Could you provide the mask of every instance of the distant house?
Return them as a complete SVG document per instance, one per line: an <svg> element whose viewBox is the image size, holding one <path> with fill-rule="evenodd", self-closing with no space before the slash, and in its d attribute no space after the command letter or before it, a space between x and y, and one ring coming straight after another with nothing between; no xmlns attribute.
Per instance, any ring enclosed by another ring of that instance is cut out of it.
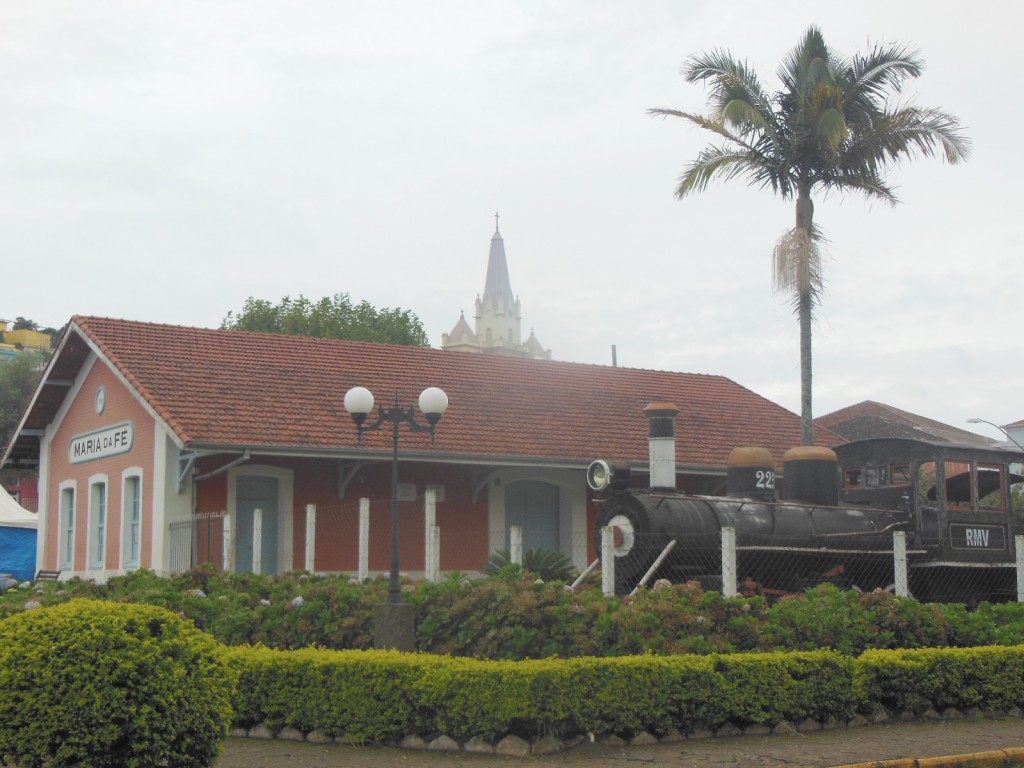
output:
<svg viewBox="0 0 1024 768"><path fill-rule="evenodd" d="M51 336L47 333L39 331L26 329L12 330L14 324L8 321L0 320L0 362L13 358L24 351L47 352L51 349L52 341Z"/></svg>
<svg viewBox="0 0 1024 768"><path fill-rule="evenodd" d="M976 433L940 422L875 401L864 401L814 419L816 426L825 428L848 441L854 441L884 437L916 439L931 442L943 442L966 446L991 447L997 442Z"/></svg>
<svg viewBox="0 0 1024 768"><path fill-rule="evenodd" d="M676 452L679 487L696 493L721 489L729 450L740 444L768 447L779 466L785 450L800 443L799 417L725 377L600 366L410 347L161 325L93 317L73 317L65 332L1 462L40 470L38 567L68 576L101 576L141 567L171 574L203 561L228 562L234 570L273 573L303 568L311 552L316 571L351 572L359 566L361 498L370 499L369 567L372 572L388 568L391 434L369 432L360 440L342 399L356 385L370 388L379 403L413 405L422 388L440 386L451 401L432 443L429 436L404 430L400 437L401 558L403 570L414 575L425 570L425 490L435 488L442 570L479 570L494 550L507 546L510 525L522 526L527 547L561 550L580 567L593 558L596 509L584 481L588 463L599 458L631 462L639 473L648 469L647 422L642 409L653 400L677 403ZM835 445L841 439L819 427L818 444ZM256 517L263 519L259 538L253 534Z"/></svg>
<svg viewBox="0 0 1024 768"><path fill-rule="evenodd" d="M1009 438L1019 446L1024 446L1024 419L1008 424L1002 426Z"/></svg>

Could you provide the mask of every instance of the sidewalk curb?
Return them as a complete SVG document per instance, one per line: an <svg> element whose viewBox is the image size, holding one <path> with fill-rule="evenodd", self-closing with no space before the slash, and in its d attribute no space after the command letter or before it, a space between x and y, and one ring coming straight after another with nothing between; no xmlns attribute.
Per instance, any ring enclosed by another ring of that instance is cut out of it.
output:
<svg viewBox="0 0 1024 768"><path fill-rule="evenodd" d="M1024 765L1024 746L1007 749L947 756L920 758L903 758L853 763L832 767L836 768L1014 768Z"/></svg>

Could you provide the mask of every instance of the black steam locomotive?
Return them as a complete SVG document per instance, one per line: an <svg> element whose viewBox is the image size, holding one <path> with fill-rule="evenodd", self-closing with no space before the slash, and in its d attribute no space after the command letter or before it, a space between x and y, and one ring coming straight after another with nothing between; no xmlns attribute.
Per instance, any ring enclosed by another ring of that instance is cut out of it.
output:
<svg viewBox="0 0 1024 768"><path fill-rule="evenodd" d="M698 580L708 587L722 586L721 529L734 530L737 587L740 593L774 595L797 591L825 580L864 590L893 588L896 572L894 565L894 532L905 531L906 574L910 594L921 601L975 602L1017 598L1016 536L1024 533L1024 505L1018 492L1024 479L1010 470L1024 461L1022 452L911 439L881 438L843 444L833 449L810 447L791 449L783 459L784 490L777 487L774 463L767 449L747 448L734 449L727 468L725 496L687 495L675 490L673 405L656 403L647 409L651 424L651 488L631 490L629 469L600 461L591 464L587 481L602 505L597 524L597 552L601 552L601 529L609 527L613 534L612 550L617 593L629 593L646 576L681 581Z"/></svg>

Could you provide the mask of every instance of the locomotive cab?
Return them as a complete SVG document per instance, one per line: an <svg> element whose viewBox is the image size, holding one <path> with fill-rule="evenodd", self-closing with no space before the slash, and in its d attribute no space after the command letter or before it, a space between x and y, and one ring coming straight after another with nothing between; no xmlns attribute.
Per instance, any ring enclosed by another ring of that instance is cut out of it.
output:
<svg viewBox="0 0 1024 768"><path fill-rule="evenodd" d="M1011 470L1024 461L1024 453L1003 448L995 443L992 448L897 438L880 438L849 443L836 447L840 465L842 503L865 505L878 508L903 508L911 511L915 524L911 543L911 573L931 570L927 579L912 579L923 586L915 592L932 592L939 584L943 595L956 590L955 583L976 582L983 572L993 594L1013 591L1014 536L1024 532L1024 507L1021 492L1024 476ZM974 574L965 579L965 569Z"/></svg>

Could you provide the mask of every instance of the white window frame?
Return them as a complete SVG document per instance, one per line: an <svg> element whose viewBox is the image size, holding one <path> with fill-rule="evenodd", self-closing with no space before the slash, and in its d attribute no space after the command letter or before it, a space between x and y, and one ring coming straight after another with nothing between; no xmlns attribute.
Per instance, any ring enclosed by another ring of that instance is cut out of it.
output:
<svg viewBox="0 0 1024 768"><path fill-rule="evenodd" d="M143 517L143 472L141 467L132 467L122 471L121 526L121 549L122 569L136 569L140 566L142 547ZM129 491L134 480L135 490L134 498ZM133 533L134 533L135 552L132 551Z"/></svg>
<svg viewBox="0 0 1024 768"><path fill-rule="evenodd" d="M88 517L89 521L89 529L87 555L88 569L101 570L106 567L106 543L109 524L109 488L108 477L105 473L89 477Z"/></svg>
<svg viewBox="0 0 1024 768"><path fill-rule="evenodd" d="M76 527L77 482L73 480L61 482L58 488L59 509L58 532L58 568L63 571L74 571ZM65 502L70 498L70 506Z"/></svg>

